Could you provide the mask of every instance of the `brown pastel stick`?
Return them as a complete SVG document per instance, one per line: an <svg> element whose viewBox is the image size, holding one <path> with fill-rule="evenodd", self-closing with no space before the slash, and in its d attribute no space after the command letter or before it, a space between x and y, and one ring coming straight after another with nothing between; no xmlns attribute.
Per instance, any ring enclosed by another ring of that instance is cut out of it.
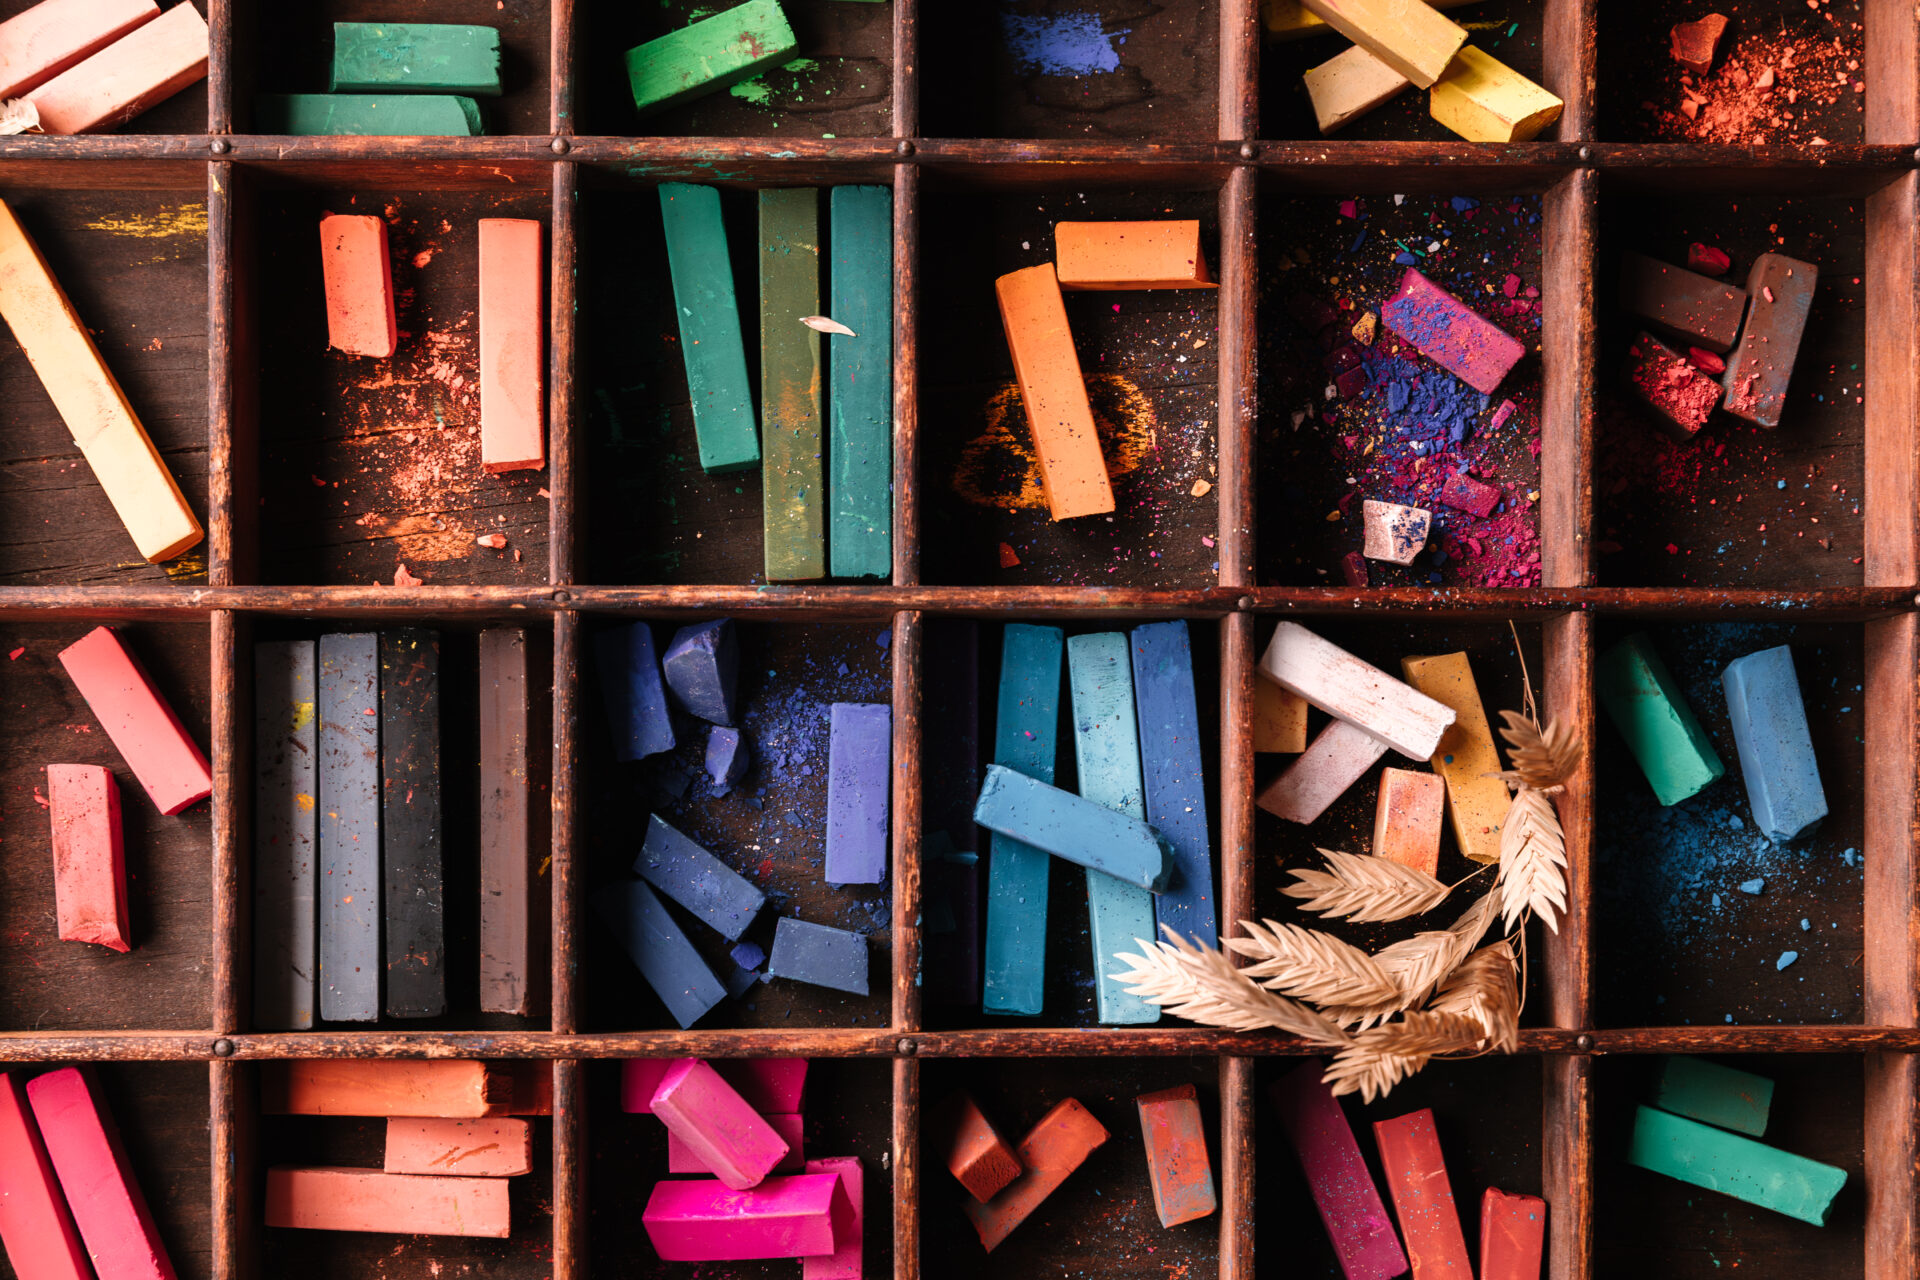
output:
<svg viewBox="0 0 1920 1280"><path fill-rule="evenodd" d="M1730 284L1632 252L1623 253L1620 274L1620 303L1624 309L1646 321L1658 334L1720 354L1728 353L1737 339L1748 302L1748 293Z"/></svg>
<svg viewBox="0 0 1920 1280"><path fill-rule="evenodd" d="M1218 1205L1205 1135L1195 1087L1189 1084L1138 1096L1137 1100L1156 1211L1163 1227L1170 1227L1213 1214Z"/></svg>
<svg viewBox="0 0 1920 1280"><path fill-rule="evenodd" d="M1728 358L1723 378L1726 411L1763 427L1777 427L1818 279L1818 266L1777 254L1763 254L1755 261L1748 278L1749 308L1747 322L1738 346Z"/></svg>
<svg viewBox="0 0 1920 1280"><path fill-rule="evenodd" d="M531 855L530 702L528 640L526 631L501 628L479 633L479 745L481 812L479 851L480 889L480 998L482 1011L529 1015L536 1005L531 921L534 885Z"/></svg>

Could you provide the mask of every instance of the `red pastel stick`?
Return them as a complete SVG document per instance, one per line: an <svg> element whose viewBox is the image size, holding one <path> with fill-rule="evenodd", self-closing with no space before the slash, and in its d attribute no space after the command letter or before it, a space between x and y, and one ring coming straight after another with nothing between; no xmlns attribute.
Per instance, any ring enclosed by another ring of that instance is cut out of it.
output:
<svg viewBox="0 0 1920 1280"><path fill-rule="evenodd" d="M60 653L59 658L79 692L157 808L165 815L176 814L210 795L212 786L207 760L171 708L156 692L140 663L111 628L100 626Z"/></svg>
<svg viewBox="0 0 1920 1280"><path fill-rule="evenodd" d="M1547 1206L1541 1198L1529 1195L1508 1193L1489 1186L1483 1196L1480 1224L1480 1280L1539 1280L1541 1274L1547 1213Z"/></svg>
<svg viewBox="0 0 1920 1280"><path fill-rule="evenodd" d="M110 1113L87 1070L69 1067L42 1075L27 1083L27 1093L47 1151L89 1257L102 1280L176 1280L176 1275L127 1158Z"/></svg>
<svg viewBox="0 0 1920 1280"><path fill-rule="evenodd" d="M0 1242L18 1280L92 1280L92 1270L29 1107L25 1089L19 1078L0 1072Z"/></svg>
<svg viewBox="0 0 1920 1280"><path fill-rule="evenodd" d="M1422 1109L1397 1118L1375 1122L1374 1129L1382 1165L1409 1256L1414 1280L1472 1280L1472 1271L1430 1109Z"/></svg>
<svg viewBox="0 0 1920 1280"><path fill-rule="evenodd" d="M986 1250L991 1251L1028 1217L1109 1137L1108 1132L1078 1100L1069 1097L1050 1110L1021 1141L1016 1152L1025 1171L985 1204L965 1199L961 1208L973 1224Z"/></svg>
<svg viewBox="0 0 1920 1280"><path fill-rule="evenodd" d="M105 767L75 764L47 765L49 811L51 820L58 935L63 940L96 943L124 953L130 950L126 883L117 782Z"/></svg>

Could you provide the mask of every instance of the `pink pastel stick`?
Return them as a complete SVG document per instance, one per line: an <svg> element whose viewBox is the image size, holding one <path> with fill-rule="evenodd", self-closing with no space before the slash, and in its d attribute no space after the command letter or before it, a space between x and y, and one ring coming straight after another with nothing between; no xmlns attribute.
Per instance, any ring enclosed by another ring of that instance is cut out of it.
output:
<svg viewBox="0 0 1920 1280"><path fill-rule="evenodd" d="M761 1115L801 1113L808 1059L801 1058L710 1060L710 1065ZM665 1072L674 1062L670 1059L630 1059L622 1063L622 1109L628 1113L651 1114L651 1098Z"/></svg>
<svg viewBox="0 0 1920 1280"><path fill-rule="evenodd" d="M131 950L118 784L105 767L80 764L51 764L46 767L58 935L63 940L96 943L122 953Z"/></svg>
<svg viewBox="0 0 1920 1280"><path fill-rule="evenodd" d="M713 1179L657 1182L643 1213L643 1224L658 1256L665 1261L725 1261L822 1255L835 1253L834 1213L847 1200L840 1176L830 1174L805 1174L769 1178L750 1191L736 1191Z"/></svg>
<svg viewBox="0 0 1920 1280"><path fill-rule="evenodd" d="M1312 1194L1347 1280L1386 1280L1406 1274L1409 1265L1378 1190L1374 1184L1341 1105L1321 1079L1325 1063L1311 1057L1273 1085L1272 1094L1305 1173Z"/></svg>
<svg viewBox="0 0 1920 1280"><path fill-rule="evenodd" d="M92 1270L30 1110L24 1086L18 1077L0 1072L0 1242L18 1280L92 1280Z"/></svg>
<svg viewBox="0 0 1920 1280"><path fill-rule="evenodd" d="M798 1114L774 1114L761 1116L789 1148L788 1154L773 1168L772 1173L798 1173L804 1170L803 1117ZM668 1173L678 1175L713 1175L715 1171L678 1135L669 1129L667 1147Z"/></svg>
<svg viewBox="0 0 1920 1280"><path fill-rule="evenodd" d="M788 1154L788 1143L704 1060L688 1059L673 1064L662 1078L652 1100L653 1113L732 1190L747 1190L757 1185Z"/></svg>
<svg viewBox="0 0 1920 1280"><path fill-rule="evenodd" d="M112 629L101 625L58 654L76 688L161 813L174 815L211 794L212 782L206 758L174 712L153 687L142 665Z"/></svg>
<svg viewBox="0 0 1920 1280"><path fill-rule="evenodd" d="M837 1248L831 1255L802 1257L802 1280L863 1280L863 1168L858 1157L828 1157L805 1162L805 1171L809 1174L833 1174L837 1176L845 1193L845 1204L835 1198L834 1232Z"/></svg>
<svg viewBox="0 0 1920 1280"><path fill-rule="evenodd" d="M88 1072L71 1066L42 1075L27 1083L27 1093L50 1159L87 1252L102 1280L176 1280L176 1275L129 1164L112 1119Z"/></svg>

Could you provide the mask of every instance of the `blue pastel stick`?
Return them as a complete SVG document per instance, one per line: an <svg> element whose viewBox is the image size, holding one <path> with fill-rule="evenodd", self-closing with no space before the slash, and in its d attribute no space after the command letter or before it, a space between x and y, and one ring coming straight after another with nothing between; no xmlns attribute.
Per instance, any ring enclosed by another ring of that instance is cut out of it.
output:
<svg viewBox="0 0 1920 1280"><path fill-rule="evenodd" d="M975 812L975 821L998 835L1008 835L1047 853L1159 893L1171 873L1171 861L1156 832L1145 823L999 765L989 765Z"/></svg>
<svg viewBox="0 0 1920 1280"><path fill-rule="evenodd" d="M782 916L778 919L767 972L770 977L786 978L863 996L868 994L868 950L866 941L861 934Z"/></svg>
<svg viewBox="0 0 1920 1280"><path fill-rule="evenodd" d="M997 834L991 839L987 892L983 1009L988 1012L1021 1015L1039 1015L1043 1007L1048 885L1052 859L1041 850ZM997 763L1047 783L1054 779L1064 634L1059 628L1013 623L1005 625L997 709L994 759Z"/></svg>
<svg viewBox="0 0 1920 1280"><path fill-rule="evenodd" d="M316 712L319 719L317 789L319 1013L324 1021L375 1021L380 1017L383 963L381 948L382 898L378 635L371 633L321 635L317 648Z"/></svg>
<svg viewBox="0 0 1920 1280"><path fill-rule="evenodd" d="M595 639L599 673L617 761L631 762L674 748L675 740L666 693L649 623L642 621L600 632Z"/></svg>
<svg viewBox="0 0 1920 1280"><path fill-rule="evenodd" d="M724 796L742 781L751 763L751 751L740 730L721 726L713 726L710 731L705 756L705 766L716 796Z"/></svg>
<svg viewBox="0 0 1920 1280"><path fill-rule="evenodd" d="M834 703L830 709L828 798L824 877L829 884L878 884L886 877L891 763L891 707L886 704Z"/></svg>
<svg viewBox="0 0 1920 1280"><path fill-rule="evenodd" d="M595 908L680 1027L686 1030L729 994L647 883L636 880L608 884L593 894Z"/></svg>
<svg viewBox="0 0 1920 1280"><path fill-rule="evenodd" d="M1080 794L1087 799L1138 820L1144 820L1143 788L1127 636L1119 631L1074 636L1067 641L1068 674ZM1090 869L1086 874L1099 1022L1107 1024L1138 1024L1158 1022L1159 1008L1128 992L1112 974L1119 966L1113 954L1135 948L1136 940L1152 941L1156 935L1152 892Z"/></svg>
<svg viewBox="0 0 1920 1280"><path fill-rule="evenodd" d="M1174 868L1167 888L1154 899L1157 923L1207 946L1219 945L1218 905L1215 896L1203 754L1188 627L1184 619L1139 626L1131 632L1135 697L1145 786L1145 817L1171 851Z"/></svg>
<svg viewBox="0 0 1920 1280"><path fill-rule="evenodd" d="M644 845L634 864L634 872L731 941L737 940L765 905L765 894L704 848L656 815L650 815Z"/></svg>
<svg viewBox="0 0 1920 1280"><path fill-rule="evenodd" d="M1761 832L1772 840L1791 840L1808 832L1829 814L1790 646L1782 645L1736 659L1723 672L1723 684L1741 769L1754 821Z"/></svg>
<svg viewBox="0 0 1920 1280"><path fill-rule="evenodd" d="M678 704L692 715L716 725L731 726L736 723L736 700L738 649L733 620L725 618L679 628L660 660L664 679Z"/></svg>

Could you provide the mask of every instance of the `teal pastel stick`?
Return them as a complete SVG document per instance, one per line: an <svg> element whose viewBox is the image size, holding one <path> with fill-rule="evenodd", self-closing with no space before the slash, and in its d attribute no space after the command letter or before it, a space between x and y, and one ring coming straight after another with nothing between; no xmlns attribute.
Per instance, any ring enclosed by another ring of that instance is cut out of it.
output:
<svg viewBox="0 0 1920 1280"><path fill-rule="evenodd" d="M1144 794L1127 635L1117 632L1077 635L1067 641L1068 674L1080 795L1089 800L1140 821L1145 819ZM1124 966L1112 957L1156 938L1153 893L1100 872L1086 871L1098 1019L1103 1024L1145 1024L1159 1021L1158 1007L1128 992L1112 974Z"/></svg>
<svg viewBox="0 0 1920 1280"><path fill-rule="evenodd" d="M1652 1101L1661 1110L1757 1137L1764 1136L1775 1082L1760 1076L1695 1057L1676 1056L1665 1059Z"/></svg>
<svg viewBox="0 0 1920 1280"><path fill-rule="evenodd" d="M1080 796L997 765L989 765L974 812L975 822L999 835L1009 835L1047 853L1156 892L1164 890L1171 873L1167 852L1157 833L1145 823L1103 807Z"/></svg>
<svg viewBox="0 0 1920 1280"><path fill-rule="evenodd" d="M1819 1226L1824 1226L1833 1200L1846 1182L1846 1172L1750 1139L1646 1106L1638 1107L1627 1160L1634 1165Z"/></svg>
<svg viewBox="0 0 1920 1280"><path fill-rule="evenodd" d="M1600 701L1629 746L1661 805L1670 807L1694 795L1724 774L1725 767L1676 681L1644 633L1634 633L1601 654L1597 666L1597 691Z"/></svg>
<svg viewBox="0 0 1920 1280"><path fill-rule="evenodd" d="M474 25L430 23L335 22L329 91L336 93L441 93L496 97L502 94L500 34L495 28Z"/></svg>
<svg viewBox="0 0 1920 1280"><path fill-rule="evenodd" d="M258 133L309 136L477 136L485 133L478 105L472 98L456 95L349 94L267 94L256 99L254 128Z"/></svg>
<svg viewBox="0 0 1920 1280"><path fill-rule="evenodd" d="M1051 858L1046 852L995 833L990 842L983 1005L986 1012L1031 1016L1043 1012L1047 903ZM1048 783L1054 778L1064 638L1060 628L1013 623L1005 626L997 710L994 760L999 764Z"/></svg>
<svg viewBox="0 0 1920 1280"><path fill-rule="evenodd" d="M829 547L833 578L890 578L892 569L893 302L893 242L891 189L877 186L839 186L830 194L830 316L857 336L828 335L831 431L828 452L831 516Z"/></svg>
<svg viewBox="0 0 1920 1280"><path fill-rule="evenodd" d="M730 258L717 188L668 182L660 186L659 195L681 340L701 466L708 475L758 467L761 453Z"/></svg>
<svg viewBox="0 0 1920 1280"><path fill-rule="evenodd" d="M1790 645L1781 645L1741 657L1725 667L1722 680L1742 775L1756 827L1771 840L1794 840L1815 827L1829 813Z"/></svg>

